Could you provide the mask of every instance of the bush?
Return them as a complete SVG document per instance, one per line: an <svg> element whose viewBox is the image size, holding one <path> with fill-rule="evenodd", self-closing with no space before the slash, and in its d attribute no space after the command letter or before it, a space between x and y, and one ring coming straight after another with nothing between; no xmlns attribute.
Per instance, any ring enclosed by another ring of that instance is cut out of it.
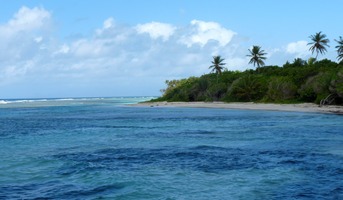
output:
<svg viewBox="0 0 343 200"><path fill-rule="evenodd" d="M233 101L231 100L238 101L254 101L259 100L263 97L265 92L265 88L263 83L262 80L252 75L247 75L240 78L239 78L232 83L228 91L228 95L225 99L229 101Z"/></svg>
<svg viewBox="0 0 343 200"><path fill-rule="evenodd" d="M335 93L341 98L343 98L343 67L341 67L341 68L333 78L330 84L330 92Z"/></svg>
<svg viewBox="0 0 343 200"><path fill-rule="evenodd" d="M329 89L332 76L331 74L327 72L328 73L319 73L318 75L308 78L306 82L300 87L299 91L298 91L300 95L300 99L305 101L308 102L314 102L318 103L324 98L331 93Z"/></svg>
<svg viewBox="0 0 343 200"><path fill-rule="evenodd" d="M222 83L218 83L220 84L215 84L211 86L208 90L208 95L209 99L211 99L215 101L219 100L223 97L227 90L227 88L226 84Z"/></svg>
<svg viewBox="0 0 343 200"><path fill-rule="evenodd" d="M268 85L268 89L266 97L268 101L280 101L294 99L297 92L297 88L295 84L288 78L284 77L274 77L276 78L272 78Z"/></svg>

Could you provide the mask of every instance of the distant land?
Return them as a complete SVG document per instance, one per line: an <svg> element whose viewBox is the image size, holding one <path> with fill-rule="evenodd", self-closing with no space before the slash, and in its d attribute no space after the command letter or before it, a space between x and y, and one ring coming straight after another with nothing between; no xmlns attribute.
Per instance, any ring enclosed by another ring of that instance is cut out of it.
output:
<svg viewBox="0 0 343 200"><path fill-rule="evenodd" d="M327 59L316 61L312 58L307 61L296 57L292 63L288 62L281 66L267 66L259 67L255 70L237 71L230 71L225 68L223 72L206 74L199 77L193 77L177 80L166 80L167 88L162 90L164 95L151 101L155 102L163 101L174 102L188 102L203 101L210 102L214 101L233 102L251 102L274 103L313 103L325 105L343 105L343 66L342 62L338 63Z"/></svg>

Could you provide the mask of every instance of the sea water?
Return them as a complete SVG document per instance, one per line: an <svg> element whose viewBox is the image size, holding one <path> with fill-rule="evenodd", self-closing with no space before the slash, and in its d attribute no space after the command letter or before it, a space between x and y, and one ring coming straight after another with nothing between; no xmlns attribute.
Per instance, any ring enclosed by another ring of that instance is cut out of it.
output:
<svg viewBox="0 0 343 200"><path fill-rule="evenodd" d="M78 99L52 99L4 100L0 102L0 199L186 199L343 199L343 116L330 114L266 111L190 108L133 107L126 104L147 100L147 98L80 98Z"/></svg>

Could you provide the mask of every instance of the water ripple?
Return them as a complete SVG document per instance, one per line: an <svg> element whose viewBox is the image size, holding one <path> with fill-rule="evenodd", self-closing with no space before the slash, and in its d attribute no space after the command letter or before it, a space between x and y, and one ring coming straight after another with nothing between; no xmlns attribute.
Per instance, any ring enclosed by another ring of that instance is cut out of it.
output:
<svg viewBox="0 0 343 200"><path fill-rule="evenodd" d="M2 108L0 114L0 199L151 199L343 199L343 125L341 116L307 113L274 112L208 109L164 108L142 108L118 107L98 100L92 104L72 106L72 100L65 106L41 106L26 108Z"/></svg>

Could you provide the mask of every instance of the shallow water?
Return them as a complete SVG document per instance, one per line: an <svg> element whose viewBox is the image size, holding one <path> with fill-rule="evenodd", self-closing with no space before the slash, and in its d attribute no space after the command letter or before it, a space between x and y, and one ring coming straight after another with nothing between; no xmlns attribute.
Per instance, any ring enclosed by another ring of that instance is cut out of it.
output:
<svg viewBox="0 0 343 200"><path fill-rule="evenodd" d="M0 199L166 199L343 199L343 117L338 115L308 113L187 108L141 108L124 106L124 104L137 102L143 99L98 98L100 99L81 99L10 102L0 104Z"/></svg>

